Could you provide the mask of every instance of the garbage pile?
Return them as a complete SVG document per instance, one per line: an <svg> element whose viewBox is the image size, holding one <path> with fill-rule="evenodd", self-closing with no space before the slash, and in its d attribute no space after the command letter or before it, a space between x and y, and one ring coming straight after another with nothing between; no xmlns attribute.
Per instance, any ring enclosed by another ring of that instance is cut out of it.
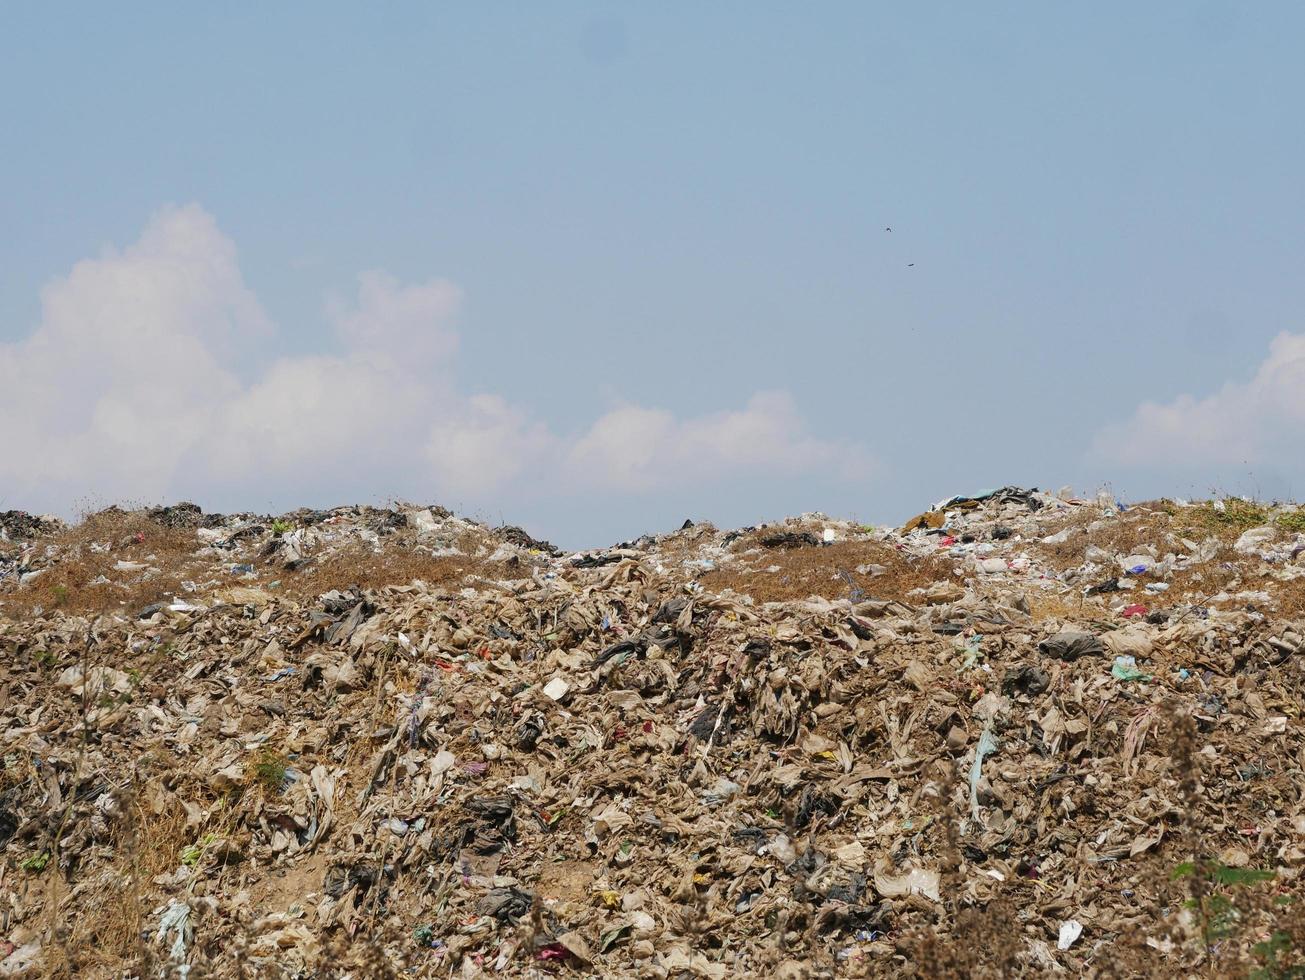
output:
<svg viewBox="0 0 1305 980"><path fill-rule="evenodd" d="M0 545L0 848L0 976L627 976L631 977L1128 976L1292 968L1305 953L1299 906L1305 851L1305 511L1235 500L1136 504L1010 488L944 500L900 527L873 527L814 514L727 532L701 522L600 550L567 554L517 528L490 528L435 507L341 508L271 516L205 514L195 504L93 515L77 525L2 514Z"/></svg>

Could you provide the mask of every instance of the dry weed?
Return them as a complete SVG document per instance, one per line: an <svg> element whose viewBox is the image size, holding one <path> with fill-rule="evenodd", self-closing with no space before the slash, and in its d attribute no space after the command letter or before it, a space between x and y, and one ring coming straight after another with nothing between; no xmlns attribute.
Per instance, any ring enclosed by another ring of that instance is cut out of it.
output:
<svg viewBox="0 0 1305 980"><path fill-rule="evenodd" d="M875 541L853 541L789 549L768 549L758 554L744 554L740 562L708 572L700 580L704 588L716 592L731 589L761 602L800 600L815 596L831 599L867 597L913 602L909 594L915 588L927 588L937 580L952 579L950 563L933 557L916 559L886 544ZM857 571L862 566L879 566L885 569L877 574Z"/></svg>
<svg viewBox="0 0 1305 980"><path fill-rule="evenodd" d="M143 512L112 508L89 516L76 525L37 542L37 547L52 547L63 554L61 560L29 584L0 594L0 614L16 618L56 609L67 614L92 614L135 609L182 594L181 582L204 566L195 553L200 549L194 531L163 526ZM120 561L143 564L147 568L126 577L114 567Z"/></svg>
<svg viewBox="0 0 1305 980"><path fill-rule="evenodd" d="M378 554L361 542L341 549L297 572L286 572L281 578L281 586L288 595L311 598L333 589L346 589L355 585L364 590L407 584L419 579L432 586L454 589L473 584L476 578L500 579L529 575L529 569L515 563L490 561L471 555L436 556L427 548L408 542L387 542L385 554Z"/></svg>

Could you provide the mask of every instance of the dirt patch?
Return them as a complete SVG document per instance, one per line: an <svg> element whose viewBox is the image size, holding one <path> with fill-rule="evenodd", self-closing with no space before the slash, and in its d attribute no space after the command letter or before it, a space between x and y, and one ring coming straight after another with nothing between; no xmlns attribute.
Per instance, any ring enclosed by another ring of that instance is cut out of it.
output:
<svg viewBox="0 0 1305 980"><path fill-rule="evenodd" d="M538 889L543 897L561 902L584 903L588 898L592 890L596 875L596 866L588 862L578 862L566 861L550 866L539 882Z"/></svg>
<svg viewBox="0 0 1305 980"><path fill-rule="evenodd" d="M250 894L251 904L266 914L285 912L310 894L322 892L324 877L331 861L322 854L313 854L292 868L288 868L279 874L274 874L256 884Z"/></svg>

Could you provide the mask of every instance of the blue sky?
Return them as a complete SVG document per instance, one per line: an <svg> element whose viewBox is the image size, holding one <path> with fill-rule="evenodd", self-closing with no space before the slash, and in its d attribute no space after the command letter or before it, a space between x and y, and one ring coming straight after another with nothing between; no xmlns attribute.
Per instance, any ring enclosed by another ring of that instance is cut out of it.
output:
<svg viewBox="0 0 1305 980"><path fill-rule="evenodd" d="M192 497L210 507L268 509L397 495L441 501L578 545L598 544L699 517L731 525L812 509L890 522L948 494L1007 483L1112 487L1130 497L1226 490L1288 496L1304 487L1305 128L1301 128L1305 8L1291 4L747 4L275 5L7 5L0 14L0 100L6 132L0 201L0 507L65 510L85 499Z"/></svg>

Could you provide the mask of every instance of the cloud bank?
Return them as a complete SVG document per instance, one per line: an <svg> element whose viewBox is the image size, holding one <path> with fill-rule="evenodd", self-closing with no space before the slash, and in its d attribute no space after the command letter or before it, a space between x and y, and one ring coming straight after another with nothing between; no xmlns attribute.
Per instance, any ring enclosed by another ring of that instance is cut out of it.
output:
<svg viewBox="0 0 1305 980"><path fill-rule="evenodd" d="M1301 451L1305 446L1305 335L1283 332L1272 341L1267 356L1247 383L1231 383L1202 399L1186 394L1166 404L1143 403L1127 422L1107 427L1096 436L1092 452L1099 458L1122 465L1145 467L1168 466L1191 468L1270 463L1298 466Z"/></svg>
<svg viewBox="0 0 1305 980"><path fill-rule="evenodd" d="M515 498L579 489L636 494L697 487L746 474L797 476L814 468L861 479L872 465L860 448L810 434L788 393L759 391L742 406L684 419L663 408L619 404L580 432L562 433L494 392L467 391L458 376L456 316L464 298L456 285L444 280L405 284L377 270L360 275L352 302L327 304L323 348L266 361L257 352L275 348L276 328L242 278L235 246L203 208L191 205L165 209L153 217L136 243L83 261L42 290L42 320L25 340L0 346L0 487L7 506L68 512L83 500L237 500L254 509L270 499L292 502L374 500L391 495L430 500L495 501L509 506Z"/></svg>

